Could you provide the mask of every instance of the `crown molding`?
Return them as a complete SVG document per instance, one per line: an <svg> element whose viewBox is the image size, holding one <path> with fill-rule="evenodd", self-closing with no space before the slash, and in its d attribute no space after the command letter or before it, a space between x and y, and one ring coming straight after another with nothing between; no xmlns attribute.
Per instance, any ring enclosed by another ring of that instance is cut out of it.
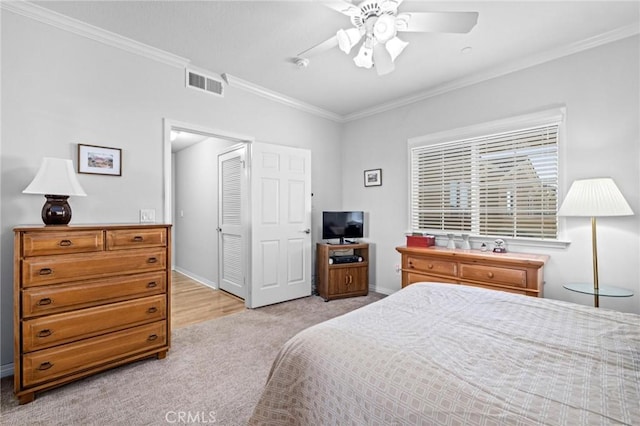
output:
<svg viewBox="0 0 640 426"><path fill-rule="evenodd" d="M339 122L343 122L343 116L287 96L252 83L226 73L222 75L229 86L241 89L251 93L294 108L317 115L318 116Z"/></svg>
<svg viewBox="0 0 640 426"><path fill-rule="evenodd" d="M456 90L570 55L636 35L640 33L640 26L632 24L542 53L519 60L510 62L475 75L447 82L436 87L416 94L346 115L341 115L301 101L228 74L221 74L227 83L231 86L317 116L341 123L357 120L422 101L445 93ZM190 60L153 47L61 14L23 0L7 1L0 1L0 8L4 9L102 43L166 64L180 68L190 67Z"/></svg>
<svg viewBox="0 0 640 426"><path fill-rule="evenodd" d="M354 113L343 116L343 122L349 122L405 106L452 91L483 82L498 77L577 53L620 40L636 35L640 33L640 26L632 24L627 26L612 30L577 42L571 43L537 55L530 56L521 60L513 61L472 76L451 81L440 85L432 89L410 96L402 98Z"/></svg>
<svg viewBox="0 0 640 426"><path fill-rule="evenodd" d="M0 2L1 8L52 26L126 51L169 65L179 68L185 68L190 62L188 59L184 58L103 29L25 1L21 0L17 1Z"/></svg>

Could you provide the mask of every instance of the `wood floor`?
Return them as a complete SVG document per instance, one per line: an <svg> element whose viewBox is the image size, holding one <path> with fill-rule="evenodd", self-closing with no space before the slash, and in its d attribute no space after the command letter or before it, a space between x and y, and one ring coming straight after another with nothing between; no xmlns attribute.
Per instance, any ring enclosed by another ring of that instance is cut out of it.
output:
<svg viewBox="0 0 640 426"><path fill-rule="evenodd" d="M214 319L245 310L244 300L220 290L215 290L200 283L180 273L172 271L172 284L171 323L172 329L178 328L204 321Z"/></svg>

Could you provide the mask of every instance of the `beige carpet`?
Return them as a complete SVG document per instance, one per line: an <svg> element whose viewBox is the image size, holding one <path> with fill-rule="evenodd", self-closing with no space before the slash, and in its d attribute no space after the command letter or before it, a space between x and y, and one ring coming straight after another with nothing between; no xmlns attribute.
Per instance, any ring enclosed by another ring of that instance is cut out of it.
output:
<svg viewBox="0 0 640 426"><path fill-rule="evenodd" d="M245 425L258 399L273 360L282 344L299 331L312 325L355 309L380 299L383 295L371 293L367 296L325 302L320 297L314 296L235 314L229 316L174 330L171 350L164 360L149 359L115 369L36 395L35 402L19 406L12 392L12 377L1 379L1 425L125 425L195 424Z"/></svg>

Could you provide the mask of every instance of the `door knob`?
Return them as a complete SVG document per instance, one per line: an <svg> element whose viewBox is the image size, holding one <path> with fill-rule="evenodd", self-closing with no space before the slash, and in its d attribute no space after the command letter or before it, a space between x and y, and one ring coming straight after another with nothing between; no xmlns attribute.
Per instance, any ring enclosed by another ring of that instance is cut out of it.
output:
<svg viewBox="0 0 640 426"><path fill-rule="evenodd" d="M300 232L303 232L307 234L310 234L311 230L308 228Z"/></svg>

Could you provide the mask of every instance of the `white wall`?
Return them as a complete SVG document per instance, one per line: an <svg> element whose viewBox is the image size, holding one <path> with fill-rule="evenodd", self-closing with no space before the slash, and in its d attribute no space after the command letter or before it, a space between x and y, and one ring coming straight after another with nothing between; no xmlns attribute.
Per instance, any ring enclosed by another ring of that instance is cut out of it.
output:
<svg viewBox="0 0 640 426"><path fill-rule="evenodd" d="M333 208L341 203L341 163L334 158L340 147L341 125L228 86L223 99L184 87L184 70L115 48L3 10L1 15L2 95L0 226L0 300L0 362L4 371L12 361L13 243L13 227L22 224L39 224L44 197L21 194L35 174L43 156L70 158L76 161L76 145L80 143L122 148L123 176L119 177L80 174L78 179L89 196L70 198L73 214L72 224L138 222L140 208L155 208L157 220L163 218L163 118L238 134L250 135L264 142L307 148L312 151L312 185L315 209L321 211L325 205ZM319 214L316 210L312 219L318 224Z"/></svg>
<svg viewBox="0 0 640 426"><path fill-rule="evenodd" d="M561 189L562 199L572 181L581 178L609 176L616 181L636 215L628 217L602 218L598 220L599 274L601 285L614 285L632 290L636 294L630 298L600 298L601 307L640 313L640 277L638 263L640 256L640 151L639 110L640 42L636 36L425 100L415 104L349 123L345 127L344 157L352 160L343 166L344 189L342 206L346 209L361 209L369 212L369 239L375 246L372 276L377 287L395 290L400 288L401 279L394 269L400 258L394 247L404 244L404 234L408 229L408 166L407 139L414 137L538 111L553 105L564 104L567 109L567 137L564 143L565 160L560 166L564 185ZM592 297L570 292L562 288L563 283L579 281L592 282L590 228L589 218L566 218L567 237L573 243L566 249L518 247L518 251L542 252L552 256L545 269L545 297L592 304ZM364 188L362 182L363 169L383 168L383 186Z"/></svg>
<svg viewBox="0 0 640 426"><path fill-rule="evenodd" d="M218 288L218 233L216 229L218 225L218 154L236 142L209 138L204 141L175 153L175 188L174 197L175 209L173 218L175 243L173 252L176 270L198 280L203 283Z"/></svg>

